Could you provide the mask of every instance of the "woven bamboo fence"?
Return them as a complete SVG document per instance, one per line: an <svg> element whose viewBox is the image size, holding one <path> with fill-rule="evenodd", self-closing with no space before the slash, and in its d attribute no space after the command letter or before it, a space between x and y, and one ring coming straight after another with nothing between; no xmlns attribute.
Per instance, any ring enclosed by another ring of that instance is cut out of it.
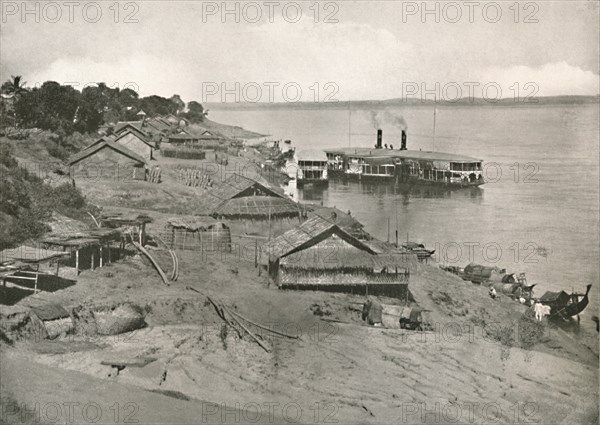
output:
<svg viewBox="0 0 600 425"><path fill-rule="evenodd" d="M180 250L188 250L206 252L231 252L232 247L231 234L230 228L219 222L209 226L193 228L187 227L181 227L169 224L165 227L165 231L162 238L171 249Z"/></svg>

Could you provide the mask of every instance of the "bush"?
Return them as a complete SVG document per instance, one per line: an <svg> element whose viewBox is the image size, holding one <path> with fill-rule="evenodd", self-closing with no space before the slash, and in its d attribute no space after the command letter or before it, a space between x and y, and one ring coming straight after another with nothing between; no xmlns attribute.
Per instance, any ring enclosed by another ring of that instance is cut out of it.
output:
<svg viewBox="0 0 600 425"><path fill-rule="evenodd" d="M36 239L49 230L45 222L50 219L52 212L57 212L66 216L78 219L87 217L86 212L88 206L83 195L74 187L67 183L54 187L44 183L39 177L18 166L17 161L12 157L10 148L4 144L0 144L0 211L3 215L0 244L2 249L17 245L26 241Z"/></svg>

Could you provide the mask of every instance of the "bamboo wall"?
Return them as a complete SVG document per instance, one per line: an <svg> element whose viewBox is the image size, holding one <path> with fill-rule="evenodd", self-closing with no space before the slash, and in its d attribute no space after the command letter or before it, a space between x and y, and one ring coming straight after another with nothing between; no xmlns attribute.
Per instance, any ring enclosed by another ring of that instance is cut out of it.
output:
<svg viewBox="0 0 600 425"><path fill-rule="evenodd" d="M407 300L409 296L408 285L409 275L402 273L397 274L377 273L369 273L365 272L357 273L336 273L335 271L327 272L300 272L294 269L293 271L281 269L279 285L280 289L306 290L330 292L355 294L356 295L372 295L393 297L403 300Z"/></svg>
<svg viewBox="0 0 600 425"><path fill-rule="evenodd" d="M163 239L171 249L200 251L207 252L212 251L227 252L231 252L231 232L229 228L219 228L220 226L203 231L203 230L194 231L182 228L177 228L167 225Z"/></svg>

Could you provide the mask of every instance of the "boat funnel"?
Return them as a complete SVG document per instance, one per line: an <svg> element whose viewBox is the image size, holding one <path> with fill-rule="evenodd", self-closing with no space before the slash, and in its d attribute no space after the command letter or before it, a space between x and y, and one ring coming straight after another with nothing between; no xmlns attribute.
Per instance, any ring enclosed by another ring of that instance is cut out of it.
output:
<svg viewBox="0 0 600 425"><path fill-rule="evenodd" d="M400 150L407 150L407 138L406 131L404 130L402 130L401 146Z"/></svg>
<svg viewBox="0 0 600 425"><path fill-rule="evenodd" d="M378 149L382 149L382 131L383 130L379 129L377 131L377 143L376 148Z"/></svg>

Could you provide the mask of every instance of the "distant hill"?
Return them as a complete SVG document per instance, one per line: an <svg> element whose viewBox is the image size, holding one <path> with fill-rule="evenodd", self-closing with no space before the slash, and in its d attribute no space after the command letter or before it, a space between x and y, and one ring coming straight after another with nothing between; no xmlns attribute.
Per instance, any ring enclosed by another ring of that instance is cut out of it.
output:
<svg viewBox="0 0 600 425"><path fill-rule="evenodd" d="M400 107L407 106L418 107L433 106L436 102L439 106L450 107L487 106L491 107L496 106L530 107L535 106L566 105L583 105L600 103L600 96L561 95L557 96L536 97L525 101L516 102L514 98L504 98L494 102L481 98L462 98L455 102L426 100L397 98L384 100L366 100L331 102L303 102L251 103L247 102L233 103L206 103L206 107L213 110L259 110L292 109L302 110L307 109L375 109L389 107Z"/></svg>

